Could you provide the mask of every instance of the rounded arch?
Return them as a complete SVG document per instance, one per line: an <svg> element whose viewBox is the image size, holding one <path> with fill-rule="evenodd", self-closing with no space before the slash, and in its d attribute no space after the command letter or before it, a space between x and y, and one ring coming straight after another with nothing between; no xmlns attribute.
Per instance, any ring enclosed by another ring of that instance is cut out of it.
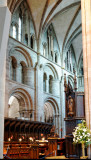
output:
<svg viewBox="0 0 91 160"><path fill-rule="evenodd" d="M55 99L51 97L47 97L44 101L44 118L45 122L52 123L55 125L56 129L60 128L59 127L59 108L57 103Z"/></svg>
<svg viewBox="0 0 91 160"><path fill-rule="evenodd" d="M20 64L24 67L28 66L27 65L24 61L21 61Z"/></svg>
<svg viewBox="0 0 91 160"><path fill-rule="evenodd" d="M17 61L15 57L13 56L11 56L12 66L14 68L18 67L17 66Z"/></svg>
<svg viewBox="0 0 91 160"><path fill-rule="evenodd" d="M44 69L46 66L50 68L53 74L55 79L59 79L59 77L57 71L53 65L49 63L48 63L44 65Z"/></svg>
<svg viewBox="0 0 91 160"><path fill-rule="evenodd" d="M47 75L44 71L43 78L45 81L47 79Z"/></svg>
<svg viewBox="0 0 91 160"><path fill-rule="evenodd" d="M50 102L46 102L44 105L44 110L45 122L52 122L53 120L54 113L52 105Z"/></svg>
<svg viewBox="0 0 91 160"><path fill-rule="evenodd" d="M16 97L20 104L24 103L23 104L23 108L22 105L20 109L28 110L33 109L33 105L32 100L30 95L26 90L22 88L15 87L13 88L12 89L9 93L9 98L12 96Z"/></svg>
<svg viewBox="0 0 91 160"><path fill-rule="evenodd" d="M12 48L11 49L9 53L11 56L11 52L12 53L15 51L17 51L22 54L25 58L27 62L28 67L31 67L29 66L33 67L33 64L32 59L30 55L24 48L19 46L16 46Z"/></svg>
<svg viewBox="0 0 91 160"><path fill-rule="evenodd" d="M48 97L44 100L44 104L47 102L51 103L54 108L56 114L59 114L59 109L58 104L55 99L51 98L52 97Z"/></svg>

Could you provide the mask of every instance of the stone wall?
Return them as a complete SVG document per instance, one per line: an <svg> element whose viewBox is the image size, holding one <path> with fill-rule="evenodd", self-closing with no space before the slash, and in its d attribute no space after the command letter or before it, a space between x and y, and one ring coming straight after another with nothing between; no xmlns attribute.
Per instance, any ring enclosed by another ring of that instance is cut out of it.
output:
<svg viewBox="0 0 91 160"><path fill-rule="evenodd" d="M5 109L5 117L8 117L9 115L8 103L9 99L12 95L16 97L18 99L19 103L19 110L32 110L32 118L31 120L44 122L45 120L45 106L51 106L49 111L53 113L47 115L47 121L51 114L53 119L54 124L56 127L56 129L60 136L64 137L65 135L65 120L64 122L65 114L65 104L64 81L64 74L66 74L67 82L67 84L69 79L73 89L74 87L74 72L70 71L65 68L64 62L67 49L66 49L62 52L65 54L61 54L59 48L54 30L52 25L51 24L44 34L43 32L40 41L40 43L37 41L36 36L34 29L33 22L28 10L25 13L24 5L26 9L27 7L26 3L20 5L20 6L12 16L11 26L10 31L10 35L8 43L6 66L6 71L7 69L6 76L6 99L5 104L6 102ZM21 39L19 39L19 16L21 19ZM14 38L13 31L14 33L13 27L14 25L16 28L16 35ZM21 9L22 9L21 15L19 14ZM27 118L29 118L29 116L27 113ZM74 56L72 56L74 62ZM57 59L54 57L57 56ZM76 70L77 72L77 68L75 68ZM44 75L46 75L45 77L44 79Z"/></svg>

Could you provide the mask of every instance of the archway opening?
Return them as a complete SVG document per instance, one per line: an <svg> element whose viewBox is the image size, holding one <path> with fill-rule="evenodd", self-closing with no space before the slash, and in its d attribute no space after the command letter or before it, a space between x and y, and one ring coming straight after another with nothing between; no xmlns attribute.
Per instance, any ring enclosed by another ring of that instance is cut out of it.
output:
<svg viewBox="0 0 91 160"><path fill-rule="evenodd" d="M17 98L13 96L12 95L9 99L8 105L9 109L8 116L11 118L19 117L20 116L19 111L19 102Z"/></svg>
<svg viewBox="0 0 91 160"><path fill-rule="evenodd" d="M53 119L54 115L53 110L53 105L52 107L51 103L47 102L44 104L44 121L48 123L53 123Z"/></svg>

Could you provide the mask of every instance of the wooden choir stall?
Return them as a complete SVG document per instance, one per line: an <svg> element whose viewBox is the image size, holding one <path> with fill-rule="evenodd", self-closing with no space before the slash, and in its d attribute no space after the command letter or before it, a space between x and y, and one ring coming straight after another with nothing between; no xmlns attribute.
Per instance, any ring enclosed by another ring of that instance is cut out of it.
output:
<svg viewBox="0 0 91 160"><path fill-rule="evenodd" d="M59 138L58 134L56 133L55 132L55 126L52 125L54 124L39 122L33 122L25 120L13 119L9 118L5 118L5 132L4 151L4 159L38 159L42 158L45 159L52 156L60 156L65 155L65 138ZM36 130L32 129L35 128L36 128Z"/></svg>

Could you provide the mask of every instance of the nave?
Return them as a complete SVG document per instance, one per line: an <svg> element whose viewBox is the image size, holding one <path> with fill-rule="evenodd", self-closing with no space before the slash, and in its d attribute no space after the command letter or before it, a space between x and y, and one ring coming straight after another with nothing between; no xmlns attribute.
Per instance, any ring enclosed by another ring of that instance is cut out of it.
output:
<svg viewBox="0 0 91 160"><path fill-rule="evenodd" d="M91 61L90 63L91 55L91 37L91 25L90 21L91 13L91 0L37 0L0 0L0 77L0 149L0 158L14 158L19 159L24 158L32 159L39 158L58 158L54 156L64 156L64 158L81 158L82 154L82 149L81 145L73 145L73 132L76 126L81 123L82 120L86 120L87 127L91 130L91 88ZM84 154L91 158L90 147L89 145Z"/></svg>

